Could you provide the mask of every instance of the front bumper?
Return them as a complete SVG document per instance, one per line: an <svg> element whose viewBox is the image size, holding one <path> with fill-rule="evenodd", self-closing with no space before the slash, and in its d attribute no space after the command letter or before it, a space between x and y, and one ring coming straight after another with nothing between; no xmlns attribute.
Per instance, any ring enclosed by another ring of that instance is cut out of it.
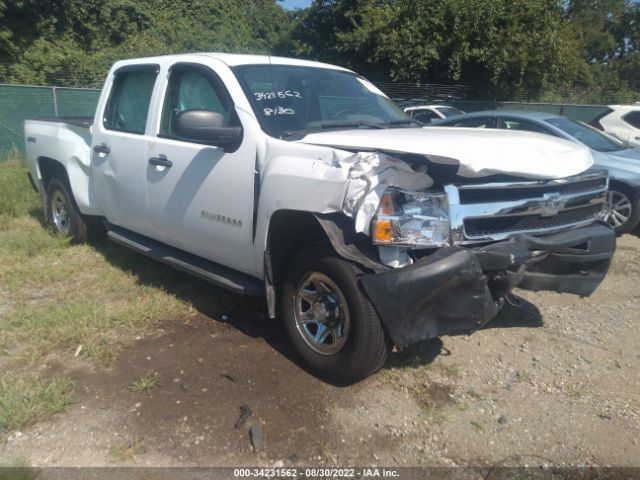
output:
<svg viewBox="0 0 640 480"><path fill-rule="evenodd" d="M448 334L469 333L483 326L497 314L504 302L504 297L515 287L536 291L547 290L587 296L593 293L607 273L615 248L615 233L606 225L597 223L589 226L541 237L518 236L508 240L477 248L449 247L443 248L405 268L368 275L360 279L361 286L373 304L388 334L396 345L403 347L422 340Z"/></svg>

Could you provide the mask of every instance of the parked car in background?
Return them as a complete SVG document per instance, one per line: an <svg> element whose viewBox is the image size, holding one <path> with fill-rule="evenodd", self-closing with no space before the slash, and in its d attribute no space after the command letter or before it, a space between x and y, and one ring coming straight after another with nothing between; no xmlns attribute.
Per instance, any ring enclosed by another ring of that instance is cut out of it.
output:
<svg viewBox="0 0 640 480"><path fill-rule="evenodd" d="M608 110L589 122L591 126L604 132L633 147L640 147L640 101L632 105L613 105L607 106Z"/></svg>
<svg viewBox="0 0 640 480"><path fill-rule="evenodd" d="M465 112L452 106L442 105L425 105L421 106L406 107L403 111L413 118L427 124L438 120L464 114Z"/></svg>
<svg viewBox="0 0 640 480"><path fill-rule="evenodd" d="M475 112L439 121L432 125L479 128L491 128L511 130L530 131L568 139L584 144L591 149L595 164L609 170L610 182L607 205L603 213L603 218L613 227L617 234L627 233L636 227L640 220L640 150L629 147L623 143L585 124L563 116L541 112L499 110Z"/></svg>

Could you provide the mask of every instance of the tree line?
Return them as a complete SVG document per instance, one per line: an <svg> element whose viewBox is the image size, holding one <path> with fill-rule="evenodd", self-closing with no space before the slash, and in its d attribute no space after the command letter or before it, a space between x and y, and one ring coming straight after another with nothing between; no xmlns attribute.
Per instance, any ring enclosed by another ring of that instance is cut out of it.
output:
<svg viewBox="0 0 640 480"><path fill-rule="evenodd" d="M0 82L95 87L100 85L109 66L117 59L182 52L213 51L274 54L320 60L349 67L375 81L458 84L468 85L475 97L512 98L517 96L545 100L561 100L572 92L582 92L597 99L640 100L640 3L633 0L315 0L308 9L285 11L277 0L145 0L0 0Z"/></svg>

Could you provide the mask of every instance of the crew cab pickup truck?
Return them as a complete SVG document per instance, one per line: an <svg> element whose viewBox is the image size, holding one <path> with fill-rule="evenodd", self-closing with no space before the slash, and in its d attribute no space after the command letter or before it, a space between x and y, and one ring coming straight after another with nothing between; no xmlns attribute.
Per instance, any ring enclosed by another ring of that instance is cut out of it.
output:
<svg viewBox="0 0 640 480"><path fill-rule="evenodd" d="M469 333L482 327L510 300L514 287L590 295L606 275L615 246L615 233L600 220L608 184L607 173L593 169L590 151L574 142L534 133L491 130L428 129L408 116L369 81L346 69L321 63L276 57L221 54L188 54L119 61L110 70L93 119L26 120L25 133L31 181L42 197L48 222L55 231L81 242L103 224L111 240L240 294L265 296L270 318L279 317L297 352L313 371L339 382L357 381L380 368L389 350L445 334Z"/></svg>

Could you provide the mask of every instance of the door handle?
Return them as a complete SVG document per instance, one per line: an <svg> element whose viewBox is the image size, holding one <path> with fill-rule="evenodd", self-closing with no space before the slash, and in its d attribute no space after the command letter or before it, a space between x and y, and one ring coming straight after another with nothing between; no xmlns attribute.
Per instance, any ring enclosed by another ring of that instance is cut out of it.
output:
<svg viewBox="0 0 640 480"><path fill-rule="evenodd" d="M635 140L636 140L640 141L640 136L635 136Z"/></svg>
<svg viewBox="0 0 640 480"><path fill-rule="evenodd" d="M107 145L103 144L99 145L97 145L93 147L94 152L99 153L105 154L109 154L110 153L110 149Z"/></svg>
<svg viewBox="0 0 640 480"><path fill-rule="evenodd" d="M148 161L150 165L160 166L168 168L172 167L173 163L165 157L150 157Z"/></svg>

